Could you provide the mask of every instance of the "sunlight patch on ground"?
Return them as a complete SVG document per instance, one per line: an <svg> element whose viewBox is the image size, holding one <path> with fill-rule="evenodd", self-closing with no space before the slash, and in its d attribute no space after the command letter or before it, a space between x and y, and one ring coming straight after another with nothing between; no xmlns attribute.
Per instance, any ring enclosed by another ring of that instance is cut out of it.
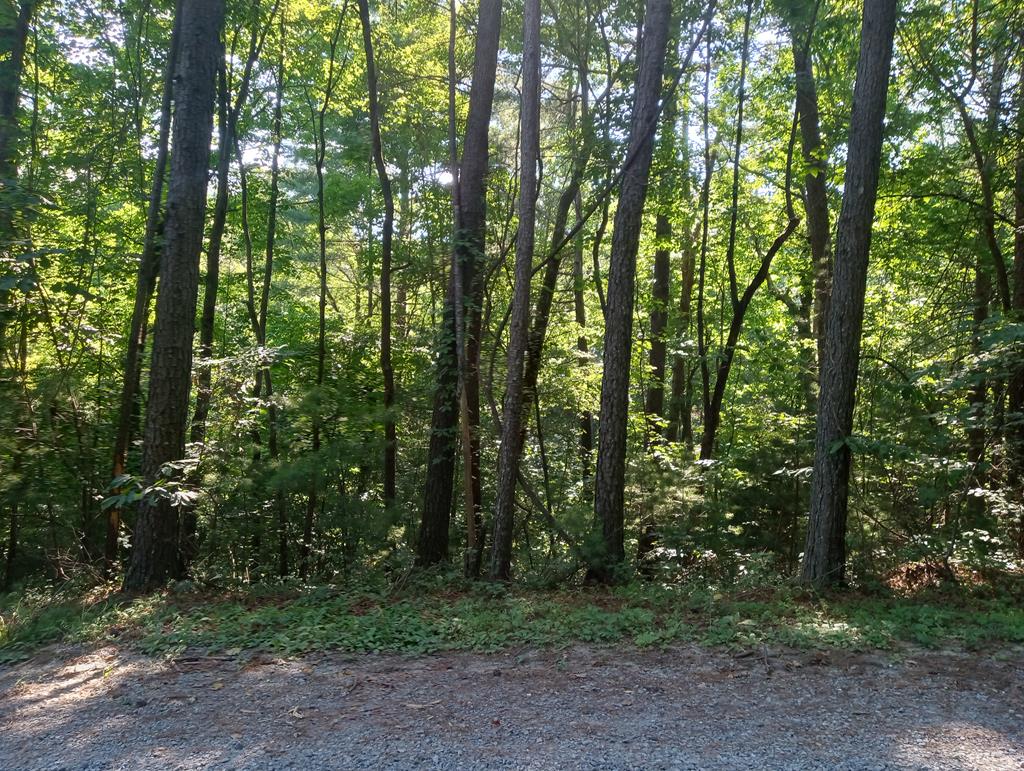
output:
<svg viewBox="0 0 1024 771"><path fill-rule="evenodd" d="M1024 769L1024 763L1013 745L1012 739L1021 737L1008 737L1001 733L981 725L959 721L954 721L917 731L899 741L894 750L899 767L917 768L926 762L934 762L935 757L944 757L945 768L968 769L975 771L1008 771L1012 769ZM1020 732L1024 733L1024 717L1022 717Z"/></svg>

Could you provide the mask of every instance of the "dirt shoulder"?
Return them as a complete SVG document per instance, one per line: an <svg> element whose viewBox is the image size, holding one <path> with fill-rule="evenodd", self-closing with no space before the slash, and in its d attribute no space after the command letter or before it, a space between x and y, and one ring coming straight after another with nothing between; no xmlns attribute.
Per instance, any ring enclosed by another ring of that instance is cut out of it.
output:
<svg viewBox="0 0 1024 771"><path fill-rule="evenodd" d="M460 653L417 657L327 654L288 660L262 655L152 659L113 647L85 651L59 647L19 665L0 668L0 767L12 769L115 769L528 768L800 768L1024 769L1024 657L1019 649L1000 654L914 653L896 658L879 654L814 653L767 650L740 656L690 645L657 651L579 646L560 651L518 651L487 655Z"/></svg>

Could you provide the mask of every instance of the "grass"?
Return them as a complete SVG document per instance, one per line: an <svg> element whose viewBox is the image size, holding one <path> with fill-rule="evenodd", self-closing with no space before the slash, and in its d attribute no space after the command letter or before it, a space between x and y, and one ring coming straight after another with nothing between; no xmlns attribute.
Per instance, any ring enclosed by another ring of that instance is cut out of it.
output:
<svg viewBox="0 0 1024 771"><path fill-rule="evenodd" d="M0 598L0 663L20 660L49 643L122 644L149 654L176 654L188 648L233 655L248 649L291 655L323 650L420 654L448 650L494 651L523 646L560 647L581 642L653 647L685 642L738 649L777 644L806 649L895 650L907 645L983 649L1024 643L1024 607L1009 593L965 591L904 598L880 593L814 596L783 585L737 586L725 591L696 585L636 584L610 590L585 589L529 591L484 584L450 584L428 579L396 591L373 586L345 589L333 586L266 586L227 591L170 590L144 598L126 598L115 593L113 587L32 589Z"/></svg>

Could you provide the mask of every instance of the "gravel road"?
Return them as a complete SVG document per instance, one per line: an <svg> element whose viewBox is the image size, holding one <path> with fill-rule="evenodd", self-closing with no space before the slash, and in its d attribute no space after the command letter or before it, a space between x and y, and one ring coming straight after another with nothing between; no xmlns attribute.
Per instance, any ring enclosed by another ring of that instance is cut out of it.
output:
<svg viewBox="0 0 1024 771"><path fill-rule="evenodd" d="M658 651L593 647L491 654L449 654L415 657L328 654L285 661L261 654L214 657L198 655L160 661L111 647L93 650L56 649L27 663L0 668L0 768L81 771L171 769L501 769L973 769L1024 770L1024 650L991 655L909 652L896 659L878 654L760 651L742 656L690 646Z"/></svg>

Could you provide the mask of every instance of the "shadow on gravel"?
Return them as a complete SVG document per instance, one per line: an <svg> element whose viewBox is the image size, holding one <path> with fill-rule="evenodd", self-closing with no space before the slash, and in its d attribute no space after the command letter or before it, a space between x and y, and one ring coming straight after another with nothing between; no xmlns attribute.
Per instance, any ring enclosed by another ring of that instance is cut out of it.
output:
<svg viewBox="0 0 1024 771"><path fill-rule="evenodd" d="M846 768L1024 769L1024 661L952 654L925 654L897 662L878 655L773 651L734 656L693 646L651 651L581 646L562 651L522 651L491 655L453 654L419 657L326 655L284 660L258 654L247 658L190 656L160 662L108 647L64 661L33 661L0 670L0 767L15 769L185 769L470 768Z"/></svg>

